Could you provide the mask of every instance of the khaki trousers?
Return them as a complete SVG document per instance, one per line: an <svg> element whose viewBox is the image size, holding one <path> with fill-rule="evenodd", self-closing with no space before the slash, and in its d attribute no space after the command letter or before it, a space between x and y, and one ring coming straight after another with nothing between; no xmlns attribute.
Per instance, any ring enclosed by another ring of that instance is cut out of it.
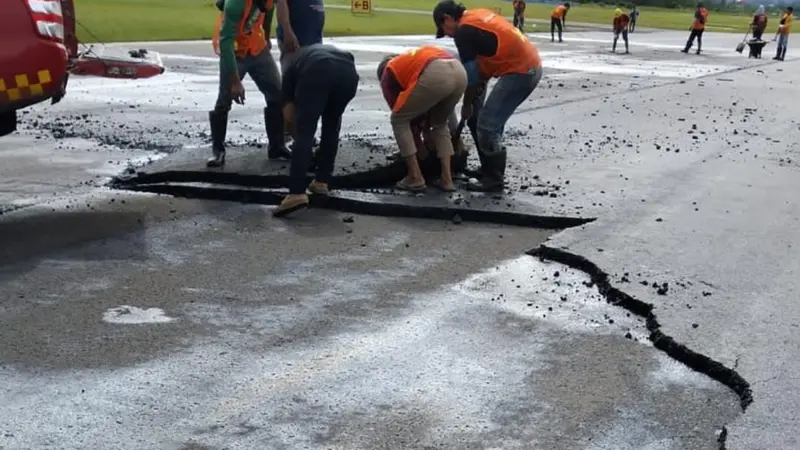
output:
<svg viewBox="0 0 800 450"><path fill-rule="evenodd" d="M400 153L404 157L414 155L417 151L410 124L417 117L427 114L431 130L431 136L434 140L439 158L450 156L454 154L448 123L448 119L467 88L467 76L463 65L456 59L438 59L430 62L420 75L419 79L401 109L391 114L390 120Z"/></svg>

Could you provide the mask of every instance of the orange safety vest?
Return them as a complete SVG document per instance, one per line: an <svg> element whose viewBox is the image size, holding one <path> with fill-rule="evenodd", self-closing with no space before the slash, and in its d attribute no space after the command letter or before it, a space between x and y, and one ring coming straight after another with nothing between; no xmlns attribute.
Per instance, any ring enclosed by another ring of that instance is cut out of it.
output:
<svg viewBox="0 0 800 450"><path fill-rule="evenodd" d="M486 79L515 73L519 74L526 73L532 69L541 67L541 60L538 50L532 42L515 27L503 17L488 9L472 9L464 12L458 25L468 25L495 34L497 41L497 52L491 57L479 56L476 59L480 75Z"/></svg>
<svg viewBox="0 0 800 450"><path fill-rule="evenodd" d="M244 14L239 23L237 35L234 44L235 53L237 57L243 57L249 54L254 56L260 54L267 46L265 33L263 27L266 16L264 12L259 12L256 20L251 23L251 17L250 13L253 7L253 0L245 0ZM224 12L221 12L216 22L215 29L212 39L212 44L215 54L220 55L219 46L220 33L224 19ZM268 10L272 8L274 4L274 0L268 0L266 5Z"/></svg>
<svg viewBox="0 0 800 450"><path fill-rule="evenodd" d="M692 25L692 29L700 31L705 29L705 23L709 14L707 9L705 8L700 8L700 13L703 18L703 22L702 22L695 18Z"/></svg>
<svg viewBox="0 0 800 450"><path fill-rule="evenodd" d="M393 58L387 63L386 68L392 71L395 78L403 90L398 96L393 109L394 112L399 111L405 103L413 90L420 76L429 63L436 59L453 59L452 55L445 50L435 46L427 45L403 53Z"/></svg>
<svg viewBox="0 0 800 450"><path fill-rule="evenodd" d="M556 19L562 19L566 13L567 9L564 5L559 5L552 11L551 15L551 18Z"/></svg>

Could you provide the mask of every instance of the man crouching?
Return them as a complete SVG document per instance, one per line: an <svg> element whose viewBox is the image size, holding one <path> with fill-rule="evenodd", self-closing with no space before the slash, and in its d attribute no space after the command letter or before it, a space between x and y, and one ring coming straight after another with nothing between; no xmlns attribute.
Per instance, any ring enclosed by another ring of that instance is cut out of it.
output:
<svg viewBox="0 0 800 450"><path fill-rule="evenodd" d="M417 150L421 143L419 138L420 118L425 120L441 164L441 175L437 186L444 191L451 192L455 190L451 170L451 158L454 153L451 133L448 127L448 119L466 89L467 83L467 74L460 62L444 49L434 46L424 46L398 55L387 56L378 66L378 73L384 97L392 111L390 120L400 153L407 165L407 175L395 186L400 189L417 192L425 190L426 182L421 171L417 155Z"/></svg>
<svg viewBox="0 0 800 450"><path fill-rule="evenodd" d="M356 94L359 79L352 54L327 44L315 44L300 49L292 62L284 71L282 88L284 103L284 118L294 137L295 145L293 149L290 170L289 193L273 213L274 217L281 217L308 206L309 200L306 189L313 194L328 195L328 184L331 178L338 149L342 115L346 107ZM316 175L311 184L307 185L307 172L312 160L312 149L314 134L320 117L322 122L320 146L316 154Z"/></svg>

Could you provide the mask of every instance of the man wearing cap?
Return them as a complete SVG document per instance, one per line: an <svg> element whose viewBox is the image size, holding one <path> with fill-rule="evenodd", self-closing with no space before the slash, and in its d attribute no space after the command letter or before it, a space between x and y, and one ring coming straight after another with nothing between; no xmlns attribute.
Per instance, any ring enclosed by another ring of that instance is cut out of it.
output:
<svg viewBox="0 0 800 450"><path fill-rule="evenodd" d="M502 191L504 187L504 178L507 156L502 141L505 125L519 105L529 97L542 77L542 65L538 50L521 32L503 17L488 9L468 9L453 0L441 0L434 9L433 16L437 29L437 38L448 36L453 38L463 65L467 73L468 86L463 98L461 116L462 120L476 117L478 154L481 162L480 180L468 184L468 190L486 192ZM485 103L479 100L479 92L492 77L498 79L492 91L487 97Z"/></svg>

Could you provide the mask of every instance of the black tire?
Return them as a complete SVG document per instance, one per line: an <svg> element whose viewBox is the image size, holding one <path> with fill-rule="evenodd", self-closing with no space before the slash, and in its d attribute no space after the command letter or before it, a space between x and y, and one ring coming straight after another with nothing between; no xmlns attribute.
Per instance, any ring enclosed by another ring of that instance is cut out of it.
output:
<svg viewBox="0 0 800 450"><path fill-rule="evenodd" d="M5 136L14 132L17 130L17 114L16 110L0 113L0 136Z"/></svg>

